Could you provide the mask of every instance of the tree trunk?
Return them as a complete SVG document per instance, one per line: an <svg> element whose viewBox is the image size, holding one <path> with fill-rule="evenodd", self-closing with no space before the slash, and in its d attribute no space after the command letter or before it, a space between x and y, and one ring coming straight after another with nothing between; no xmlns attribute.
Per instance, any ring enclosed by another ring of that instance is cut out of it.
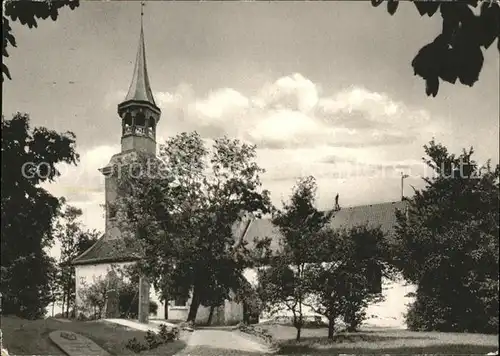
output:
<svg viewBox="0 0 500 356"><path fill-rule="evenodd" d="M328 330L328 339L333 339L334 335L335 327L335 318L331 318L329 319Z"/></svg>
<svg viewBox="0 0 500 356"><path fill-rule="evenodd" d="M297 331L296 336L296 341L300 341L302 325L300 321L301 317L300 315L298 318L295 312L293 312L293 324Z"/></svg>
<svg viewBox="0 0 500 356"><path fill-rule="evenodd" d="M187 322L195 322L197 313L200 303L200 299L199 294L196 287L195 287L193 291L193 297L191 301L190 307L187 319Z"/></svg>
<svg viewBox="0 0 500 356"><path fill-rule="evenodd" d="M68 318L69 320L70 315L69 311L70 307L70 301L71 289L71 285L68 285L67 291L66 306L66 318Z"/></svg>
<svg viewBox="0 0 500 356"><path fill-rule="evenodd" d="M296 341L300 341L301 335L301 328L303 328L299 325L296 326L297 331L296 336Z"/></svg>
<svg viewBox="0 0 500 356"><path fill-rule="evenodd" d="M244 300L243 303L243 323L249 325L250 323L250 318L248 309L249 309L247 304Z"/></svg>
<svg viewBox="0 0 500 356"><path fill-rule="evenodd" d="M62 307L61 314L64 319L65 312L65 308L66 292L64 287L63 289L62 302L61 309Z"/></svg>
<svg viewBox="0 0 500 356"><path fill-rule="evenodd" d="M212 321L213 315L213 313L215 308L216 307L212 306L211 305L210 310L207 322L207 326L210 326Z"/></svg>

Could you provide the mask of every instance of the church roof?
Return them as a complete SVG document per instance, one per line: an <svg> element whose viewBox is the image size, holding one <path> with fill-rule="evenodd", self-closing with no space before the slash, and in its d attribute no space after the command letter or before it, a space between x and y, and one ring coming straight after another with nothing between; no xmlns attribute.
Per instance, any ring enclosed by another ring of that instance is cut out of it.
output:
<svg viewBox="0 0 500 356"><path fill-rule="evenodd" d="M396 217L395 213L396 209L402 210L406 207L407 201L399 201L397 202L391 202L343 208L339 211L335 213L329 225L333 229L350 228L361 225L366 224L370 227L379 227L389 238L393 235L396 224ZM271 239L271 243L270 247L272 251L277 251L283 238L282 234L276 226L272 224L271 219L255 219L250 224L244 237L248 247L252 248L254 245L255 238L262 238L267 237Z"/></svg>
<svg viewBox="0 0 500 356"><path fill-rule="evenodd" d="M74 265L94 264L111 263L136 261L140 259L140 257L134 249L129 247L125 247L122 240L114 238L112 239L103 234L99 240L93 245L79 256L74 259L71 264Z"/></svg>
<svg viewBox="0 0 500 356"><path fill-rule="evenodd" d="M334 215L330 223L330 227L334 229L346 228L350 228L367 223L366 224L371 227L380 227L382 231L390 237L393 234L396 223L396 217L395 213L396 209L403 210L406 206L407 202L403 201L367 205L350 207L343 208ZM73 265L125 262L130 261L136 261L140 259L136 252L131 247L125 248L121 239L110 239L103 235L95 244L72 262ZM260 238L269 237L271 240L271 249L276 252L279 248L281 239L283 238L278 228L272 224L271 219L255 219L241 223L233 229L235 235L240 235L248 243L247 247L251 249L254 245L255 238Z"/></svg>
<svg viewBox="0 0 500 356"><path fill-rule="evenodd" d="M140 37L132 81L125 99L123 103L130 101L137 101L148 102L156 107L148 76L146 59L146 55L142 22L141 19Z"/></svg>

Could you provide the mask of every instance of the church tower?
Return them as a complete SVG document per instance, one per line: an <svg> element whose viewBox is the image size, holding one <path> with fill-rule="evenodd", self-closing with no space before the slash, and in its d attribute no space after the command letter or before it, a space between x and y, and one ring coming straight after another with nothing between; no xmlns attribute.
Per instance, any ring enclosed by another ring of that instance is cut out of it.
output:
<svg viewBox="0 0 500 356"><path fill-rule="evenodd" d="M127 94L124 101L118 105L118 114L121 119L122 126L121 137L121 151L124 152L132 150L156 155L156 129L161 113L160 109L156 104L152 92L147 71L146 56L142 18L141 12L141 23L139 43L132 80Z"/></svg>
<svg viewBox="0 0 500 356"><path fill-rule="evenodd" d="M156 132L161 113L160 108L156 105L151 88L147 69L142 14L141 10L141 18L139 42L131 83L124 101L118 104L117 111L121 121L121 151L112 156L108 165L100 170L105 177L105 182L106 238L110 239L119 238L121 234L116 223L116 208L114 204L117 197L117 174L120 174L120 167L124 167L124 162L129 162L140 156L147 156L156 157Z"/></svg>

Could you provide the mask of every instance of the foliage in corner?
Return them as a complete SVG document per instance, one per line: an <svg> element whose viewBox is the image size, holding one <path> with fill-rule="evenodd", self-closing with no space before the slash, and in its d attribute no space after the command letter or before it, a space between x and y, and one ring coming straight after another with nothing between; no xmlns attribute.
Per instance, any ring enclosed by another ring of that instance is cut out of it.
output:
<svg viewBox="0 0 500 356"><path fill-rule="evenodd" d="M54 21L58 18L60 8L68 7L72 10L79 6L79 0L44 0L40 1L22 0L6 0L3 2L2 23L3 41L2 46L2 56L4 60L2 62L2 83L5 77L12 79L9 70L4 61L9 55L7 49L8 46L17 47L16 41L12 31L9 19L12 21L18 21L23 25L27 25L30 29L37 26L38 19L46 19L49 17Z"/></svg>
<svg viewBox="0 0 500 356"><path fill-rule="evenodd" d="M440 80L455 84L457 80L464 85L472 86L478 81L483 65L484 57L482 51L488 49L497 39L497 48L500 52L500 6L498 1L487 0L483 1L474 0L464 1L412 1L420 15L431 17L439 12L442 19L442 32L430 43L421 48L411 63L415 74L424 79L426 84L426 95L435 97L438 93ZM387 0L387 11L393 16L398 8L399 1L395 0ZM385 0L372 0L373 6L380 6ZM473 13L479 7L478 14Z"/></svg>

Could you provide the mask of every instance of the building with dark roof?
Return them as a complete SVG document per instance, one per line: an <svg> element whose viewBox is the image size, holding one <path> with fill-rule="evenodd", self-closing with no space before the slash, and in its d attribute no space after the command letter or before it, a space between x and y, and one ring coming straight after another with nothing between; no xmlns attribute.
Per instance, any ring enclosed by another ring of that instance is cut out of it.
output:
<svg viewBox="0 0 500 356"><path fill-rule="evenodd" d="M405 211L407 202L405 201L399 201L395 202L391 202L349 207L343 208L336 212L333 216L328 227L335 229L350 228L365 224L371 227L380 227L389 239L393 236L396 223L396 219L395 210ZM267 237L271 239L271 244L270 248L275 251L279 249L280 242L283 238L278 228L272 224L271 219L255 219L250 222L242 237L246 241L249 248L252 248L256 239Z"/></svg>

